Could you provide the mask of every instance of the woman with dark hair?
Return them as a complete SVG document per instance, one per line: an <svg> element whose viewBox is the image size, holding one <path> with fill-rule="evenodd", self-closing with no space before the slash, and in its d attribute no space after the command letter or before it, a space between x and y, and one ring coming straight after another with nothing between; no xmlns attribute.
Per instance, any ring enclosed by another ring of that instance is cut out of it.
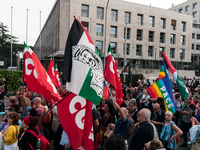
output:
<svg viewBox="0 0 200 150"><path fill-rule="evenodd" d="M37 114L37 112L35 108L31 108L33 109L28 110L27 116L33 116L31 117L35 116L39 116Z"/></svg>
<svg viewBox="0 0 200 150"><path fill-rule="evenodd" d="M2 135L3 139L4 137L3 144L4 150L17 150L19 149L17 145L18 136L19 130L19 126L17 125L19 125L18 121L19 119L19 115L15 112L10 112L8 116L7 115L7 120L9 124L9 126L4 135L4 131L3 130L1 131Z"/></svg>
<svg viewBox="0 0 200 150"><path fill-rule="evenodd" d="M37 138L31 133L28 131L30 130L34 132L38 135L39 135L39 131L37 127L36 127L38 123L39 118L36 116L28 116L23 119L22 127L27 129L21 136L18 142L18 146L22 149L20 150L31 150L36 149L37 143Z"/></svg>
<svg viewBox="0 0 200 150"><path fill-rule="evenodd" d="M102 147L104 145L105 139L104 134L106 130L108 125L111 123L115 124L115 110L111 101L109 100L108 99L105 103L105 113L103 117L101 118L100 119L100 127L98 137L99 145L100 143L99 147Z"/></svg>
<svg viewBox="0 0 200 150"><path fill-rule="evenodd" d="M116 134L112 136L108 139L108 140L105 145L105 150L126 150L126 148L125 143L123 138L120 134Z"/></svg>

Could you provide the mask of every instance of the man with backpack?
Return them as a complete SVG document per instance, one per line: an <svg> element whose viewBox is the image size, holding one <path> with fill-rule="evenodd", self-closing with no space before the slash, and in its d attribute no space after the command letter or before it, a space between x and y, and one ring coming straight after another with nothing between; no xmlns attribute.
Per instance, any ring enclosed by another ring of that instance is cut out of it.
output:
<svg viewBox="0 0 200 150"><path fill-rule="evenodd" d="M36 106L36 108L37 114L39 118L45 113L45 108L41 103L41 98L40 97L36 97L34 101L34 103ZM42 124L42 119L40 119L38 123L39 130L42 135L44 135L43 130L45 127L43 123Z"/></svg>

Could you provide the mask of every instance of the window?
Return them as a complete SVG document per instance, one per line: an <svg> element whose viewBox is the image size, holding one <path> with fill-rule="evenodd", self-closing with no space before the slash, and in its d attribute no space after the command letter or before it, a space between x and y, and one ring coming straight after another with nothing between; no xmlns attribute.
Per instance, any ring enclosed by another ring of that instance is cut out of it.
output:
<svg viewBox="0 0 200 150"><path fill-rule="evenodd" d="M117 10L111 10L111 21L117 22L117 18L118 14Z"/></svg>
<svg viewBox="0 0 200 150"><path fill-rule="evenodd" d="M185 40L186 40L184 35L181 35L181 41L182 45L185 45Z"/></svg>
<svg viewBox="0 0 200 150"><path fill-rule="evenodd" d="M117 44L116 42L110 42L110 44L113 54L116 54Z"/></svg>
<svg viewBox="0 0 200 150"><path fill-rule="evenodd" d="M183 13L183 9L181 9L183 8L179 9L179 13Z"/></svg>
<svg viewBox="0 0 200 150"><path fill-rule="evenodd" d="M200 34L197 34L197 39L200 40Z"/></svg>
<svg viewBox="0 0 200 150"><path fill-rule="evenodd" d="M127 39L130 39L131 35L130 36L131 32L131 29L129 28L127 28ZM126 30L125 32L126 28L124 28L124 40L125 38L125 34Z"/></svg>
<svg viewBox="0 0 200 150"><path fill-rule="evenodd" d="M101 24L96 24L96 36L103 36L103 25Z"/></svg>
<svg viewBox="0 0 200 150"><path fill-rule="evenodd" d="M186 22L181 22L181 28L184 33L186 30Z"/></svg>
<svg viewBox="0 0 200 150"><path fill-rule="evenodd" d="M197 3L194 3L193 5L193 9L196 9L197 7Z"/></svg>
<svg viewBox="0 0 200 150"><path fill-rule="evenodd" d="M165 48L164 47L160 47L159 50L159 57L162 57L162 51L165 52Z"/></svg>
<svg viewBox="0 0 200 150"><path fill-rule="evenodd" d="M84 17L89 17L89 6L87 5L82 5L81 12L81 16Z"/></svg>
<svg viewBox="0 0 200 150"><path fill-rule="evenodd" d="M149 31L149 42L154 42L154 31Z"/></svg>
<svg viewBox="0 0 200 150"><path fill-rule="evenodd" d="M187 6L185 8L185 12L189 12L190 8L191 7Z"/></svg>
<svg viewBox="0 0 200 150"><path fill-rule="evenodd" d="M89 23L87 22L81 22L82 24L89 33Z"/></svg>
<svg viewBox="0 0 200 150"><path fill-rule="evenodd" d="M141 56L142 54L142 45L136 45L136 54L137 56Z"/></svg>
<svg viewBox="0 0 200 150"><path fill-rule="evenodd" d="M152 46L148 46L148 55L149 57L153 57L153 53L155 53L153 51L154 47Z"/></svg>
<svg viewBox="0 0 200 150"><path fill-rule="evenodd" d="M111 37L113 38L117 38L117 27L111 26Z"/></svg>
<svg viewBox="0 0 200 150"><path fill-rule="evenodd" d="M183 59L185 59L185 49L181 49L180 52L180 57L181 61Z"/></svg>
<svg viewBox="0 0 200 150"><path fill-rule="evenodd" d="M195 33L192 33L192 39L195 39Z"/></svg>
<svg viewBox="0 0 200 150"><path fill-rule="evenodd" d="M175 43L176 37L176 35L175 34L171 34L170 43L171 44L175 44L176 42Z"/></svg>
<svg viewBox="0 0 200 150"><path fill-rule="evenodd" d="M166 19L162 18L161 19L161 29L165 29Z"/></svg>
<svg viewBox="0 0 200 150"><path fill-rule="evenodd" d="M196 50L200 50L200 45L196 45Z"/></svg>
<svg viewBox="0 0 200 150"><path fill-rule="evenodd" d="M139 14L138 13L137 20L137 24L139 25L143 25L143 15Z"/></svg>
<svg viewBox="0 0 200 150"><path fill-rule="evenodd" d="M193 12L193 18L196 18L197 16L197 12Z"/></svg>
<svg viewBox="0 0 200 150"><path fill-rule="evenodd" d="M126 43L127 47L126 45L126 55L130 55L130 44L128 43ZM124 42L123 49L123 53L124 55L124 50L125 44Z"/></svg>
<svg viewBox="0 0 200 150"><path fill-rule="evenodd" d="M194 50L194 44L192 44L192 50Z"/></svg>
<svg viewBox="0 0 200 150"><path fill-rule="evenodd" d="M130 24L131 20L131 13L129 12L125 12L125 23L126 23Z"/></svg>
<svg viewBox="0 0 200 150"><path fill-rule="evenodd" d="M97 8L97 19L99 19L103 20L104 14L104 8L98 7Z"/></svg>
<svg viewBox="0 0 200 150"><path fill-rule="evenodd" d="M171 30L176 30L176 20L171 20Z"/></svg>
<svg viewBox="0 0 200 150"><path fill-rule="evenodd" d="M175 48L170 48L170 58L175 58Z"/></svg>
<svg viewBox="0 0 200 150"><path fill-rule="evenodd" d="M149 25L150 27L154 27L155 19L155 17L151 16L149 18Z"/></svg>
<svg viewBox="0 0 200 150"><path fill-rule="evenodd" d="M96 41L96 47L99 54L101 54L103 51L103 41Z"/></svg>
<svg viewBox="0 0 200 150"><path fill-rule="evenodd" d="M160 43L165 43L165 33L162 33L161 31L160 36Z"/></svg>
<svg viewBox="0 0 200 150"><path fill-rule="evenodd" d="M137 33L137 40L142 41L142 36L143 38L142 33L143 35L143 30L139 30L138 28Z"/></svg>

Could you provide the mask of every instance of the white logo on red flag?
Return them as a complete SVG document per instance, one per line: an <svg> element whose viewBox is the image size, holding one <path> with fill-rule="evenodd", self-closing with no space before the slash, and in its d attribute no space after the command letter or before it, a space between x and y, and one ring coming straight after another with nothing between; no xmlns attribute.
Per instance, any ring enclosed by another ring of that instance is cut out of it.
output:
<svg viewBox="0 0 200 150"><path fill-rule="evenodd" d="M62 102L58 104L58 112L60 121L62 126L64 130L67 134L69 138L69 140L73 150L83 149L85 150L89 150L94 149L93 127L92 112L92 105L90 101L88 101L81 97L73 93L70 93Z"/></svg>
<svg viewBox="0 0 200 150"><path fill-rule="evenodd" d="M58 93L50 78L46 72L46 71L40 62L37 57L31 49L26 47L24 51L24 72L23 74L24 80L26 83L28 89L44 96L47 100L52 99L56 101L59 101L61 98Z"/></svg>

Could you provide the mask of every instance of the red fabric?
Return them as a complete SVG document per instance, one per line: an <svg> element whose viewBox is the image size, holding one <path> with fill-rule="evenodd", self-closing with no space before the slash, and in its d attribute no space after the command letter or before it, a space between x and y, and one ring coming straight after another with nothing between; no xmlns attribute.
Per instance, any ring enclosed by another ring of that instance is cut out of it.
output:
<svg viewBox="0 0 200 150"><path fill-rule="evenodd" d="M174 74L175 71L176 73L176 70L171 63L169 59L165 54L162 50L162 52L163 56L168 67L171 73Z"/></svg>
<svg viewBox="0 0 200 150"><path fill-rule="evenodd" d="M106 62L104 74L104 77L108 83L109 83L113 86L114 86L116 93L116 98L118 105L121 105L123 101L123 94L121 84L121 82L118 71L116 64L112 56L113 55L108 55L106 58Z"/></svg>
<svg viewBox="0 0 200 150"><path fill-rule="evenodd" d="M40 62L37 57L34 53L29 47L29 49L25 48L24 53L24 69L23 76L25 83L26 81L27 87L28 89L42 95L44 95L47 100L52 99L56 101L59 101L61 98L58 93L53 83L43 66Z"/></svg>
<svg viewBox="0 0 200 150"><path fill-rule="evenodd" d="M107 86L105 85L103 93L103 97L105 97L108 101L110 94L109 96L109 92ZM105 84L106 84L106 83L105 82Z"/></svg>
<svg viewBox="0 0 200 150"><path fill-rule="evenodd" d="M73 150L78 150L82 149L86 150L90 150L94 149L94 145L93 128L92 109L92 104L90 101L83 99L85 98L80 97L73 93L69 93L57 106L58 114L60 121L61 124L64 130L67 134L69 138L69 140Z"/></svg>
<svg viewBox="0 0 200 150"><path fill-rule="evenodd" d="M30 126L31 124L31 122L29 116L28 116L23 119L23 120L26 125Z"/></svg>
<svg viewBox="0 0 200 150"><path fill-rule="evenodd" d="M47 72L47 73L51 79L53 84L56 86L56 79L55 75L54 70L53 60L51 58L49 65Z"/></svg>
<svg viewBox="0 0 200 150"><path fill-rule="evenodd" d="M17 103L13 103L8 107L11 107L15 104Z"/></svg>
<svg viewBox="0 0 200 150"><path fill-rule="evenodd" d="M55 76L56 86L60 87L61 85L59 74L58 70L56 69L54 72Z"/></svg>

